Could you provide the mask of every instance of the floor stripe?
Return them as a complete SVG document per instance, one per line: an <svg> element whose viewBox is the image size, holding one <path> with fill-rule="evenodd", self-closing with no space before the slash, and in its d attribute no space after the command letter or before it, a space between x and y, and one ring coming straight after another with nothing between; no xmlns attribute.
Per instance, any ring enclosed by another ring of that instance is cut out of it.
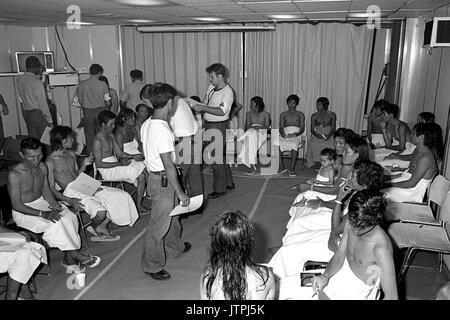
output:
<svg viewBox="0 0 450 320"><path fill-rule="evenodd" d="M144 227L144 230L139 233L136 237L132 239L128 245L124 247L112 262L103 270L100 273L94 280L79 293L73 300L78 300L106 274L113 266L129 249L134 243L142 237L146 230Z"/></svg>
<svg viewBox="0 0 450 320"><path fill-rule="evenodd" d="M248 217L249 219L250 220L251 220L255 213L261 201L267 187L268 183L271 178L269 177L268 176L265 180L263 185L260 191L256 201L253 206Z"/></svg>

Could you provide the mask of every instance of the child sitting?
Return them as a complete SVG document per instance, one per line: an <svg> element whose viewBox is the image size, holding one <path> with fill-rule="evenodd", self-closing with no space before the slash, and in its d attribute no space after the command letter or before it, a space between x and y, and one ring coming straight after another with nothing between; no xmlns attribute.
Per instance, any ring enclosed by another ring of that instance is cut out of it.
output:
<svg viewBox="0 0 450 320"><path fill-rule="evenodd" d="M336 160L337 156L336 151L330 148L326 148L321 151L320 156L321 162L321 166L316 177L309 179L306 183L311 185L318 186L329 186L331 187L334 183L335 175L335 171L334 164ZM313 191L308 191L304 193L303 198L299 201L293 204L294 207L303 206L305 205L307 200L316 199L317 197L317 193Z"/></svg>
<svg viewBox="0 0 450 320"><path fill-rule="evenodd" d="M335 173L334 166L335 160L336 162L337 155L335 150L328 148L324 148L320 154L321 166L316 177L307 181L308 184L311 184L323 186L329 186L334 184Z"/></svg>

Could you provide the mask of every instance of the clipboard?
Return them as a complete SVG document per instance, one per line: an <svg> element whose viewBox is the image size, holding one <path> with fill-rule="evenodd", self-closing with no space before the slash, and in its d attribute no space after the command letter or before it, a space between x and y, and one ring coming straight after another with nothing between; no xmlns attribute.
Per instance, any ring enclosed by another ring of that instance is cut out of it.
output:
<svg viewBox="0 0 450 320"><path fill-rule="evenodd" d="M89 176L84 173L80 173L76 179L72 182L70 187L74 190L84 194L88 196L93 196L96 192L101 186L101 182Z"/></svg>
<svg viewBox="0 0 450 320"><path fill-rule="evenodd" d="M201 206L203 202L203 194L190 198L190 202L188 206L184 207L180 204L175 207L168 216L174 216L194 211L201 207Z"/></svg>

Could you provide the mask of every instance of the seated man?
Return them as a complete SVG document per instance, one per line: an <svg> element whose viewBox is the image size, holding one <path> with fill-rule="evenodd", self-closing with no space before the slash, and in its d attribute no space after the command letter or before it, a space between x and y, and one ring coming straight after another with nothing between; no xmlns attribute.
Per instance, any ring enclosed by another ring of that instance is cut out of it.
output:
<svg viewBox="0 0 450 320"><path fill-rule="evenodd" d="M142 143L140 137L140 133L137 129L136 124L136 114L130 109L126 108L122 108L118 116L118 126L115 131L115 137L118 145L121 151L131 155L135 155L142 154ZM139 160L143 160L143 156L142 158Z"/></svg>
<svg viewBox="0 0 450 320"><path fill-rule="evenodd" d="M278 174L283 174L289 170L285 169L282 154L285 151L291 151L291 162L289 172L289 176L296 176L296 172L295 168L298 155L298 149L303 146L302 135L305 130L305 116L303 112L296 110L300 100L297 95L290 95L287 99L288 110L283 112L280 115L279 130L279 141L274 140L274 145L278 145L280 149L280 166Z"/></svg>
<svg viewBox="0 0 450 320"><path fill-rule="evenodd" d="M7 285L6 300L16 300L17 298L26 300L34 298L27 284L34 272L41 262L47 263L47 257L45 249L42 245L34 242L29 242L29 237L0 226L0 273L8 273Z"/></svg>
<svg viewBox="0 0 450 320"><path fill-rule="evenodd" d="M115 188L111 188L102 186L92 197L75 190L72 186L79 174L85 170L88 165L92 164L93 160L92 156L85 159L80 168L78 166L75 155L71 149L73 144L72 131L71 127L61 126L57 126L52 129L50 133L51 144L53 150L46 160L48 171L48 175L49 185L56 199L67 202L76 210L85 210L90 216L92 220L94 228L98 236L91 238L92 241L112 241L119 240L120 236L113 236L108 229L108 225L110 221L117 225L128 225L132 226L139 216L135 205L131 196L125 191ZM57 190L56 185L63 189L60 191Z"/></svg>
<svg viewBox="0 0 450 320"><path fill-rule="evenodd" d="M384 113L382 109L382 106L388 103L386 100L381 99L376 101L375 102L372 109L372 113L368 116L367 121L368 124L367 129L367 137L372 147L379 146L384 146L385 144L383 139L382 128L380 125L381 122L383 122Z"/></svg>
<svg viewBox="0 0 450 320"><path fill-rule="evenodd" d="M384 300L398 300L392 244L388 236L380 225L385 209L383 195L377 191L363 190L354 194L350 201L348 209L348 218L344 230L342 239L336 252L329 262L323 274L313 278L313 291L319 294L319 298L335 300L371 300L378 299L378 292L380 285L384 295Z"/></svg>
<svg viewBox="0 0 450 320"><path fill-rule="evenodd" d="M334 203L334 209L331 210L327 207L321 207L306 215L300 216L290 220L287 226L287 231L282 240L283 244L273 257L269 263L275 274L280 280L279 286L280 294L280 299L311 299L311 294L309 290L298 286L299 273L303 268L304 263L309 260L320 261L328 261L336 250L345 224L347 211L346 204L352 193L362 190L379 190L383 183L383 170L381 166L368 160L359 162L355 167L355 171L348 176L348 182L340 187L339 193Z"/></svg>
<svg viewBox="0 0 450 320"><path fill-rule="evenodd" d="M245 132L242 136L238 138L238 142L242 143L241 149L237 157L238 163L242 163L248 168L247 173L248 175L252 175L256 173L256 165L258 152L259 150L267 140L267 130L269 130L271 123L270 114L264 110L265 106L262 97L256 96L250 100L250 111L246 113Z"/></svg>
<svg viewBox="0 0 450 320"><path fill-rule="evenodd" d="M384 104L382 108L384 115L384 121L379 123L382 129L385 146L376 148L374 151L374 161L379 162L391 154L395 152L402 155L411 154L414 150L414 146L411 142L411 131L407 123L406 123L398 119L399 111L399 107L394 104Z"/></svg>
<svg viewBox="0 0 450 320"><path fill-rule="evenodd" d="M67 266L81 264L81 266L95 267L102 261L99 257L84 253L79 250L81 246L81 241L78 231L78 221L76 215L56 201L48 185L48 170L46 164L41 163L42 156L41 143L36 138L26 138L21 142L20 153L23 161L12 168L8 175L8 189L11 200L13 211L13 219L18 226L38 234L43 233L42 239L51 247L57 248L64 252L63 264Z"/></svg>
<svg viewBox="0 0 450 320"><path fill-rule="evenodd" d="M430 184L433 177L438 169L437 164L437 159L442 157L443 153L443 148L442 141L436 140L436 125L432 123L419 123L414 126L412 137L413 143L417 145L407 171L403 172L398 178L395 178L389 182L388 188L383 190L386 194L387 202L422 202L426 191Z"/></svg>
<svg viewBox="0 0 450 320"><path fill-rule="evenodd" d="M100 127L100 131L95 135L93 148L95 159L95 164L99 171L103 179L113 181L125 181L132 184L137 185L137 205L138 212L147 213L151 210L142 205L143 194L144 195L147 172L142 161L142 155L131 155L122 151L120 149L113 133L116 119L115 115L110 110L104 110L98 114L98 123ZM122 163L118 160L121 159Z"/></svg>

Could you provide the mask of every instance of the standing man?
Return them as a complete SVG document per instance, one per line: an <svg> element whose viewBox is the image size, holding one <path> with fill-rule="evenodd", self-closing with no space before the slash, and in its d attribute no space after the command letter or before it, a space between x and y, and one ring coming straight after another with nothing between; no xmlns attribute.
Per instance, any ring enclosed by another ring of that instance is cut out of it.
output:
<svg viewBox="0 0 450 320"><path fill-rule="evenodd" d="M0 120L0 153L2 152L5 139L4 134L3 125L1 115L7 116L9 114L9 110L5 101L4 100L3 96L0 94L0 103L1 107Z"/></svg>
<svg viewBox="0 0 450 320"><path fill-rule="evenodd" d="M207 198L216 198L224 195L228 189L230 190L235 188L230 167L225 162L226 131L229 127L229 115L234 98L233 92L231 88L226 82L227 76L226 67L219 63L215 63L206 68L209 78L211 84L208 89L203 103L198 103L194 100L189 100L190 105L198 112L204 112L205 129L216 129L220 131L222 135L223 149L223 157L217 162L213 163L212 167L213 173L213 191Z"/></svg>
<svg viewBox="0 0 450 320"><path fill-rule="evenodd" d="M132 80L132 83L126 86L124 90L120 96L120 106L121 110L125 107L137 112L136 107L140 104L145 103L140 97L140 93L145 84L143 82L143 75L142 71L135 69L130 72L130 76Z"/></svg>
<svg viewBox="0 0 450 320"><path fill-rule="evenodd" d="M92 152L94 137L97 131L97 117L100 112L106 108L111 108L112 103L107 84L98 79L103 75L104 70L102 66L98 64L92 64L90 67L90 78L80 82L74 94L73 105L76 106L80 106L83 110L83 121L86 143L86 153L89 154Z"/></svg>
<svg viewBox="0 0 450 320"><path fill-rule="evenodd" d="M141 129L141 134L146 166L149 173L147 187L147 193L152 199L152 212L144 236L142 263L143 272L156 280L168 280L171 276L164 268L167 258L174 257L190 250L191 246L189 242L183 243L181 239L181 227L178 216L173 217L169 216L178 198L183 206L189 206L190 198L185 194L178 180L178 173L174 163L175 155L174 136L169 126L169 120L174 111L174 102L177 92L172 86L162 83L156 83L148 89L148 97L154 108L153 116L144 123Z"/></svg>
<svg viewBox="0 0 450 320"><path fill-rule="evenodd" d="M34 56L29 56L25 62L27 71L17 79L17 84L19 96L19 100L22 106L23 115L28 131L28 135L37 139L40 139L46 127L50 125L53 121L50 113L45 90L44 85L41 79L42 73L42 65L39 59Z"/></svg>

